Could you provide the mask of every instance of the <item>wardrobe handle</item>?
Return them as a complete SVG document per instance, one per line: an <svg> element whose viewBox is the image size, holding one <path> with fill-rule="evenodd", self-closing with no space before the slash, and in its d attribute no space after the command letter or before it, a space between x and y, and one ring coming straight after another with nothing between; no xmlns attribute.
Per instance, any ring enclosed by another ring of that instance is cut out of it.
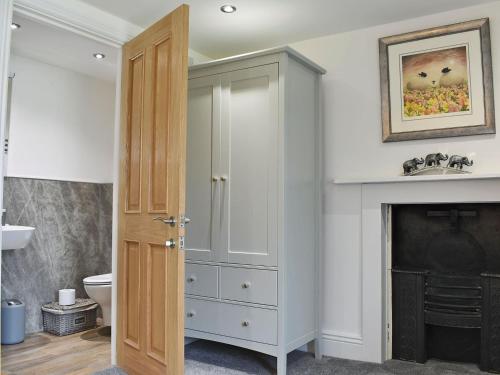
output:
<svg viewBox="0 0 500 375"><path fill-rule="evenodd" d="M213 182L218 182L219 181L219 177L215 176L213 176L212 179Z"/></svg>
<svg viewBox="0 0 500 375"><path fill-rule="evenodd" d="M228 177L227 179L227 176L222 176L221 175L220 180L223 182L227 181Z"/></svg>

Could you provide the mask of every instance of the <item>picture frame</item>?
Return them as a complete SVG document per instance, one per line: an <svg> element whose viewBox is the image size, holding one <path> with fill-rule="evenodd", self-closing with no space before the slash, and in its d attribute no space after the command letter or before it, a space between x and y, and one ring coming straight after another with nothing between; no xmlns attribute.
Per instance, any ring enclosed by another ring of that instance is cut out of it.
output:
<svg viewBox="0 0 500 375"><path fill-rule="evenodd" d="M489 19L486 18L387 37L379 39L382 130L382 142L390 142L486 134L496 134L490 32Z"/></svg>

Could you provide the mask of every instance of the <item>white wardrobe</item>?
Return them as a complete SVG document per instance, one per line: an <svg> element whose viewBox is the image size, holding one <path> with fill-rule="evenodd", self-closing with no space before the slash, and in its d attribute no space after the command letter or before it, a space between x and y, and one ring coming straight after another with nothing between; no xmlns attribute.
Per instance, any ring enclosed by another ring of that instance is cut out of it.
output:
<svg viewBox="0 0 500 375"><path fill-rule="evenodd" d="M318 341L315 354L319 355L319 266L318 257L320 222L321 149L320 128L320 77L326 71L292 49L285 47L201 64L190 68L187 161L187 215L191 220L186 232L185 336L212 340L239 346L278 357L278 374L286 374L286 354L314 340Z"/></svg>

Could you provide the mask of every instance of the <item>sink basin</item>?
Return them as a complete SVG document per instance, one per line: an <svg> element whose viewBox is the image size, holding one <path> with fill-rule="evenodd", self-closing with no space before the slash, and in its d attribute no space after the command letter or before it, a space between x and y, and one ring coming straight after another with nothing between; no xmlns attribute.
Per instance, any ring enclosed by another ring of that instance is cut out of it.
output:
<svg viewBox="0 0 500 375"><path fill-rule="evenodd" d="M35 228L26 226L4 225L2 228L2 250L22 249L26 247L30 241L34 232Z"/></svg>

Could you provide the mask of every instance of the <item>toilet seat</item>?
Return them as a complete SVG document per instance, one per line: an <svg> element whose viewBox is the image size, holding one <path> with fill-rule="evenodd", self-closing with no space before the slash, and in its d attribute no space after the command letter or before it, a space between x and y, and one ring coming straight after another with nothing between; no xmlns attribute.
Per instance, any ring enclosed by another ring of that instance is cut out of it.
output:
<svg viewBox="0 0 500 375"><path fill-rule="evenodd" d="M83 280L84 285L111 285L112 281L112 274L111 273L107 274L106 274L91 276L84 279Z"/></svg>

